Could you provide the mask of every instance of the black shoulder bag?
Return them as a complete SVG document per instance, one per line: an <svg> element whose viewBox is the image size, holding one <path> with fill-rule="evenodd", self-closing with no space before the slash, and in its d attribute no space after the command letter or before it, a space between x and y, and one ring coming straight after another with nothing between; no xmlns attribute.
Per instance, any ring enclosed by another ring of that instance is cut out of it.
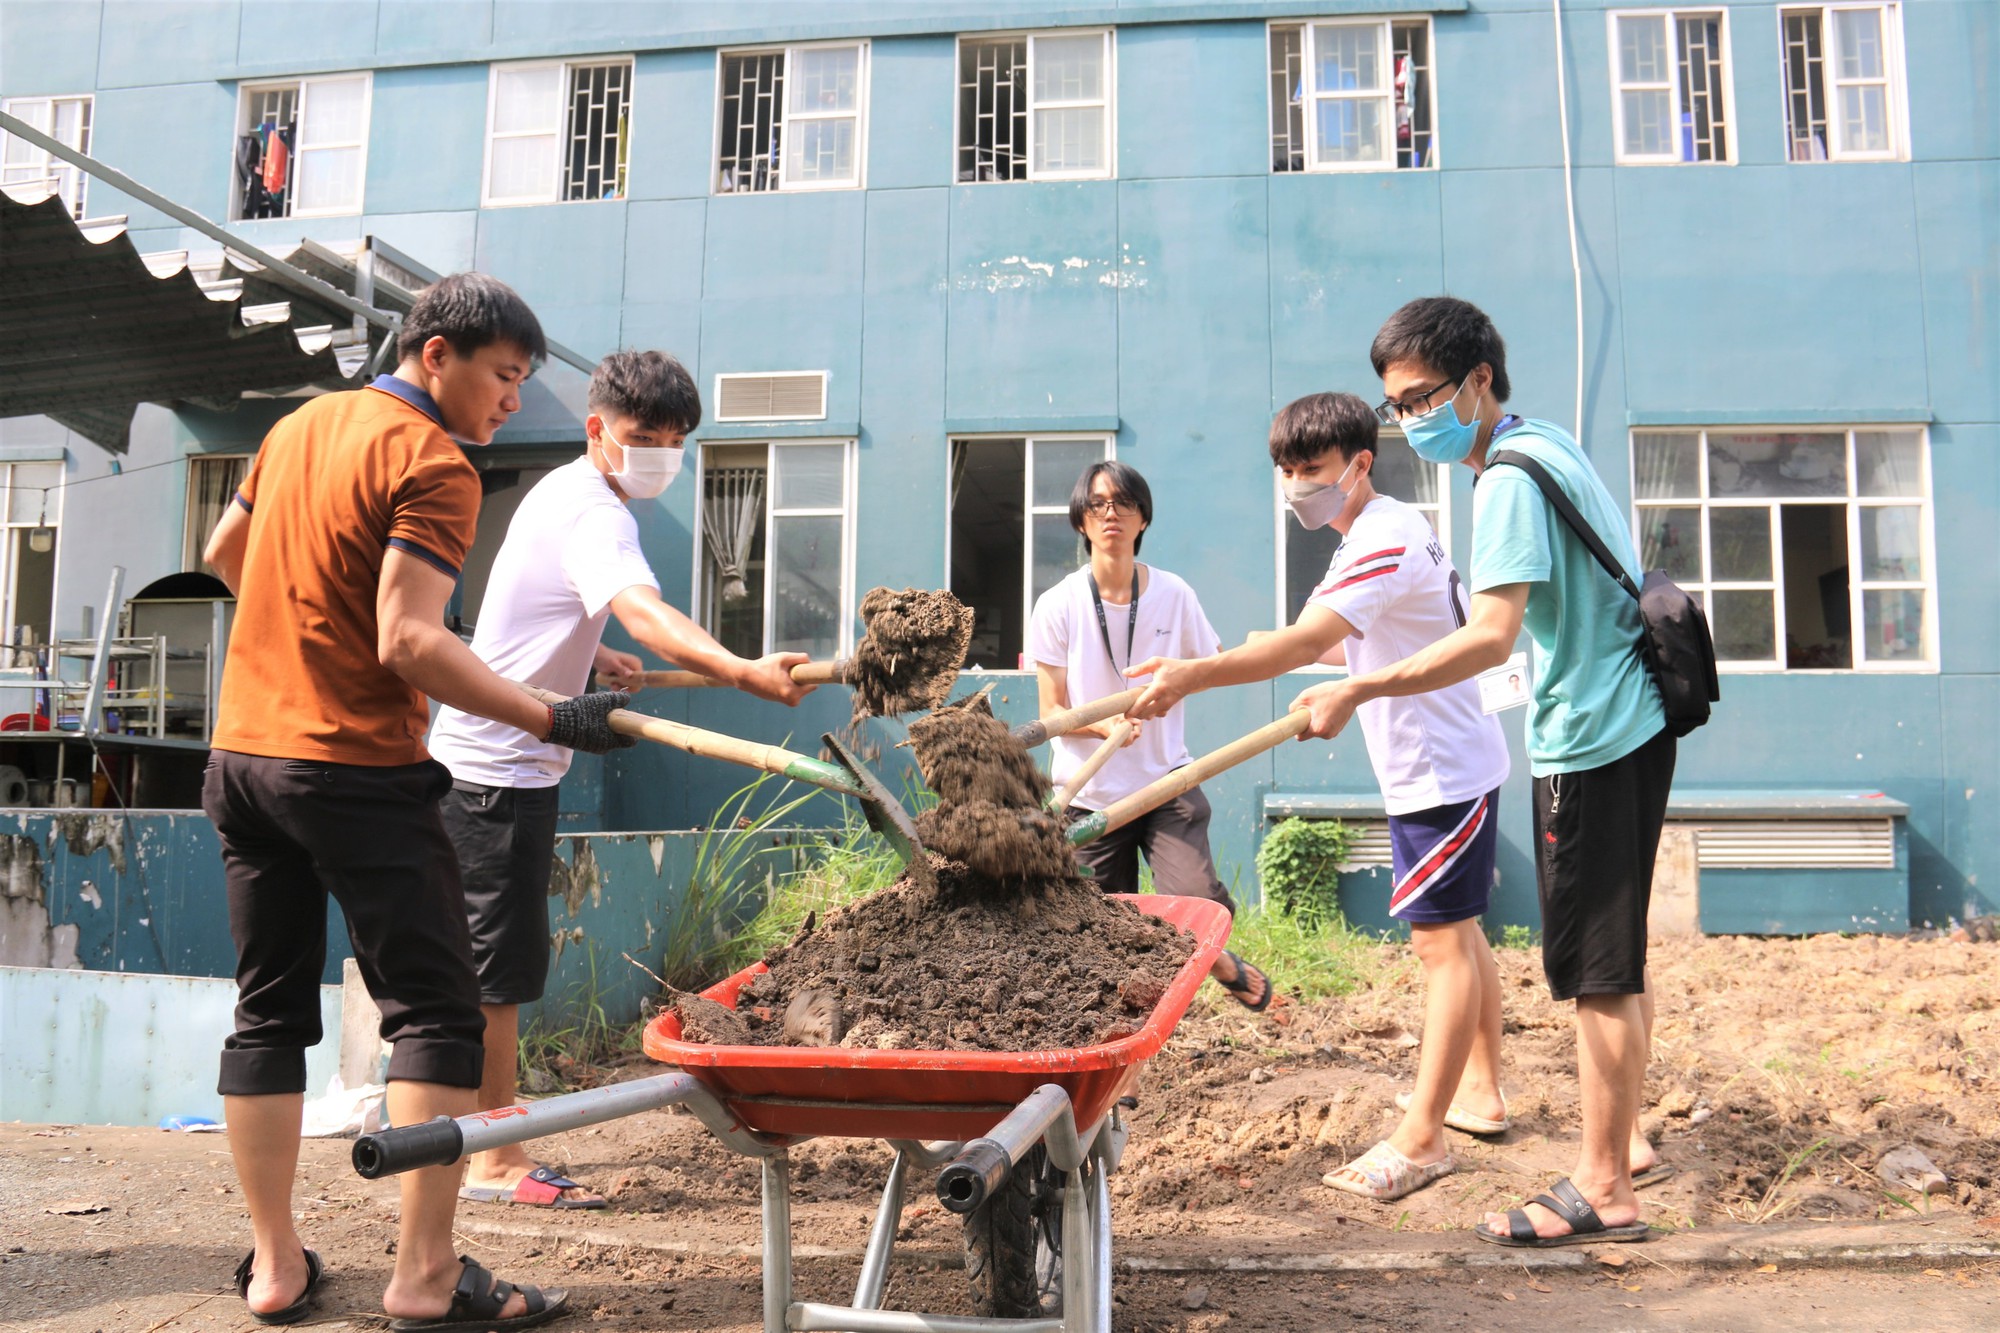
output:
<svg viewBox="0 0 2000 1333"><path fill-rule="evenodd" d="M1504 450L1491 455L1487 463L1513 465L1529 475L1551 505L1611 577L1637 601L1643 628L1640 640L1641 656L1661 692L1668 729L1681 738L1709 720L1712 706L1720 697L1714 645L1700 600L1679 587L1664 571L1646 572L1642 588L1637 586L1551 475L1537 461L1520 452Z"/></svg>

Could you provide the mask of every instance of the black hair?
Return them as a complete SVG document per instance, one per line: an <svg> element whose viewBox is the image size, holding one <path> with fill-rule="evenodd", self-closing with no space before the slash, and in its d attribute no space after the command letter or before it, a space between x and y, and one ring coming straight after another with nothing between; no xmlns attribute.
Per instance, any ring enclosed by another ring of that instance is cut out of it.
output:
<svg viewBox="0 0 2000 1333"><path fill-rule="evenodd" d="M1482 363L1492 367L1492 393L1497 402L1505 403L1511 395L1511 383L1506 367L1504 342L1486 313L1467 301L1446 295L1413 300L1396 311L1377 332L1370 349L1371 364L1378 377L1397 361L1419 360L1453 380L1462 380Z"/></svg>
<svg viewBox="0 0 2000 1333"><path fill-rule="evenodd" d="M664 352L624 350L612 353L601 360L593 372L586 400L591 411L630 418L649 430L663 430L686 434L698 428L702 418L702 406L698 388L681 361Z"/></svg>
<svg viewBox="0 0 2000 1333"><path fill-rule="evenodd" d="M1095 480L1100 475L1107 477L1115 500L1136 505L1144 524L1149 526L1153 516L1152 496L1147 482L1134 467L1119 461L1104 460L1093 463L1084 470L1074 487L1069 502L1069 516L1072 527L1078 534L1085 534L1084 520ZM1135 555L1143 539L1143 528L1134 538ZM1086 534L1084 540L1086 551L1090 550L1090 543Z"/></svg>
<svg viewBox="0 0 2000 1333"><path fill-rule="evenodd" d="M397 351L400 361L419 356L432 337L443 337L456 353L465 357L500 340L515 343L538 365L548 358L547 341L538 319L523 298L509 286L486 273L466 272L443 277L419 293L398 334Z"/></svg>
<svg viewBox="0 0 2000 1333"><path fill-rule="evenodd" d="M1379 427L1373 408L1363 399L1351 393L1320 392L1296 399L1276 414L1269 436L1269 452L1274 465L1282 468L1309 465L1332 449L1338 449L1344 461L1351 461L1359 452L1376 450Z"/></svg>

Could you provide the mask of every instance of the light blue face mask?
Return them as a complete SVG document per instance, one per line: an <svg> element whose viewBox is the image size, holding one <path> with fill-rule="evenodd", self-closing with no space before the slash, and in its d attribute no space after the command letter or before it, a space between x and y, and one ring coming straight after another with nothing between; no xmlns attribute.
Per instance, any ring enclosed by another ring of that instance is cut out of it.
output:
<svg viewBox="0 0 2000 1333"><path fill-rule="evenodd" d="M1452 398L1419 415L1407 418L1400 424L1405 439L1421 459L1438 464L1455 464L1464 460L1472 451L1481 423L1476 417L1469 425L1459 422L1455 406L1456 399L1465 386L1462 380Z"/></svg>

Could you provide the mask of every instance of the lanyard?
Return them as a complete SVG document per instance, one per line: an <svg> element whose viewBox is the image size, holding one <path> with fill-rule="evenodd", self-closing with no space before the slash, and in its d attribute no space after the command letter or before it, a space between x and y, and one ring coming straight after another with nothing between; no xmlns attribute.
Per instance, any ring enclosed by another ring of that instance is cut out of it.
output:
<svg viewBox="0 0 2000 1333"><path fill-rule="evenodd" d="M1114 654L1105 611L1098 584L1093 572L1087 575L1102 639L1109 659L1115 671L1119 671ZM1127 667L1133 662L1133 649L1140 590L1138 566L1135 561L1130 603L1130 617L1127 636Z"/></svg>

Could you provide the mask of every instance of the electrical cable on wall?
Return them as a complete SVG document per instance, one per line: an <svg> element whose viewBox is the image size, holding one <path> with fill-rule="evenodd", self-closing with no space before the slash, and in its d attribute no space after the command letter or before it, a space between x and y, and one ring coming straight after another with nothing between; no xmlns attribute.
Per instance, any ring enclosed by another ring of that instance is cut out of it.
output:
<svg viewBox="0 0 2000 1333"><path fill-rule="evenodd" d="M1555 63L1568 233L1572 271L1576 349L1576 389L1573 434L1581 446L1583 439L1583 411L1585 358L1583 301L1570 140L1565 81L1562 0L1552 0L1555 44Z"/></svg>

